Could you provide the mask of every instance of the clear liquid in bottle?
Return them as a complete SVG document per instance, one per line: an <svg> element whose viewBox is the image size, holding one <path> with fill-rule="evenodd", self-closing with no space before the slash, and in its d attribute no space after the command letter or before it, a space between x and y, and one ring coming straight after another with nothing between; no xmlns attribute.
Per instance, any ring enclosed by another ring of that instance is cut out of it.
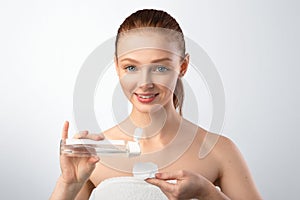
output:
<svg viewBox="0 0 300 200"><path fill-rule="evenodd" d="M108 139L98 141L87 139L62 139L60 145L60 154L63 154L68 156L79 157L86 157L98 155L98 156L105 155L111 155L126 156L130 157L133 156L137 156L141 154L140 144L136 141L113 140L106 140Z"/></svg>

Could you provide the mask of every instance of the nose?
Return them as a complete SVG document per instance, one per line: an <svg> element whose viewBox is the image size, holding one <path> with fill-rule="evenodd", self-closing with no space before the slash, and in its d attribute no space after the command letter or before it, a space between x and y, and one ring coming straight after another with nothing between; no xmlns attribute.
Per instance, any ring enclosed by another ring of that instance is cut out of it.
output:
<svg viewBox="0 0 300 200"><path fill-rule="evenodd" d="M138 87L147 88L152 88L154 86L151 73L150 74L150 70L145 69L143 70L142 71L140 75L138 83Z"/></svg>

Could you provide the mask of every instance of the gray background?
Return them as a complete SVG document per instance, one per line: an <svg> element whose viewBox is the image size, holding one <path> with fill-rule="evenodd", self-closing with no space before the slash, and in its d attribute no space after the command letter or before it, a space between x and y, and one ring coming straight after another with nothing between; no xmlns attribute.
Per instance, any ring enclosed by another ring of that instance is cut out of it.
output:
<svg viewBox="0 0 300 200"><path fill-rule="evenodd" d="M248 163L258 188L264 199L296 199L299 195L299 156L300 148L298 144L300 140L298 126L300 120L299 95L299 68L300 38L299 2L290 0L286 1L261 1L257 0L241 1L214 1L143 1L139 0L121 1L110 0L103 3L99 1L60 1L56 0L46 1L15 1L1 0L0 5L0 56L0 83L1 163L0 167L1 187L0 199L48 199L60 173L58 158L58 147L61 128L64 120L72 120L72 97L75 80L81 66L88 55L101 43L115 34L118 27L125 17L139 8L158 8L166 10L178 20L187 36L201 45L214 62L223 81L226 97L226 121L222 134L228 136L237 144ZM75 132L75 127L71 126L71 133Z"/></svg>

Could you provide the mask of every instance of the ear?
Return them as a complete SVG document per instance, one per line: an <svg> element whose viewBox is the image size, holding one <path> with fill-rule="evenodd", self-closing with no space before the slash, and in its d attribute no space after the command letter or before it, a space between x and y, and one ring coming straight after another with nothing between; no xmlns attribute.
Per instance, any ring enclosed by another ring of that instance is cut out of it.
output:
<svg viewBox="0 0 300 200"><path fill-rule="evenodd" d="M187 53L184 58L180 67L180 72L179 77L183 77L185 74L188 68L190 55Z"/></svg>
<svg viewBox="0 0 300 200"><path fill-rule="evenodd" d="M120 76L120 69L118 65L118 60L116 56L114 56L114 60L115 68L116 71L118 76Z"/></svg>

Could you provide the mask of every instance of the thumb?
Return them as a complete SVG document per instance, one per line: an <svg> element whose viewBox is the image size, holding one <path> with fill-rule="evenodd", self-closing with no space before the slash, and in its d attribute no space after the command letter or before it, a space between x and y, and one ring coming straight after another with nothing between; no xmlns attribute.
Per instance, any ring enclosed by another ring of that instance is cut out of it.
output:
<svg viewBox="0 0 300 200"><path fill-rule="evenodd" d="M62 139L67 139L68 137L69 122L67 121L65 121L63 126L62 133Z"/></svg>
<svg viewBox="0 0 300 200"><path fill-rule="evenodd" d="M97 156L93 156L91 157L90 157L87 163L90 165L94 165L101 159Z"/></svg>
<svg viewBox="0 0 300 200"><path fill-rule="evenodd" d="M174 179L178 180L182 179L185 175L185 172L182 170L179 171L171 172L156 173L155 176L157 179L166 180L174 180Z"/></svg>
<svg viewBox="0 0 300 200"><path fill-rule="evenodd" d="M161 180L153 178L149 178L145 180L145 181L158 187L164 192L170 192L174 190L175 185L167 182L165 180Z"/></svg>
<svg viewBox="0 0 300 200"><path fill-rule="evenodd" d="M89 170L93 170L95 168L95 164L101 159L97 156L93 156L89 158L87 162L87 167Z"/></svg>

